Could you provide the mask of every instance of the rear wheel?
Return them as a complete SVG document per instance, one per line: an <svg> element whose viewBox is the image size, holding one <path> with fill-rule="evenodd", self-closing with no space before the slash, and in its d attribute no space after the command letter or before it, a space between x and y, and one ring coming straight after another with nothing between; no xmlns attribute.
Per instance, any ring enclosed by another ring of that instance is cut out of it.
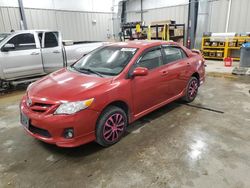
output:
<svg viewBox="0 0 250 188"><path fill-rule="evenodd" d="M188 102L192 102L196 97L198 92L199 83L197 78L195 77L191 77L188 83L186 90L185 96L183 98L184 101L190 103Z"/></svg>
<svg viewBox="0 0 250 188"><path fill-rule="evenodd" d="M127 116L125 112L121 108L114 106L109 106L101 115L98 121L96 129L96 142L101 145L105 147L112 145L118 142L122 137L125 131L125 129L127 125Z"/></svg>

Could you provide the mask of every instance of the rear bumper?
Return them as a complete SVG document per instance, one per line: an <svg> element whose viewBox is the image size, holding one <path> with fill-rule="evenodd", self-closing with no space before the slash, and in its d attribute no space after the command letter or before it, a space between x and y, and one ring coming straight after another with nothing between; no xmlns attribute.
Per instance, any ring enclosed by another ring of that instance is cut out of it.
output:
<svg viewBox="0 0 250 188"><path fill-rule="evenodd" d="M27 133L32 136L42 141L50 144L54 144L60 147L75 147L95 140L96 139L95 135L95 131L96 121L99 115L99 113L95 111L86 109L72 115L57 115L49 114L45 115L42 113L34 112L27 107L25 101L25 96L21 102L20 107L21 113L25 114L29 118L30 122L30 126L28 127L23 126ZM64 138L64 131L69 128L73 128L74 132L74 137L70 139Z"/></svg>
<svg viewBox="0 0 250 188"><path fill-rule="evenodd" d="M199 83L200 87L205 81L205 75L202 77L200 77Z"/></svg>

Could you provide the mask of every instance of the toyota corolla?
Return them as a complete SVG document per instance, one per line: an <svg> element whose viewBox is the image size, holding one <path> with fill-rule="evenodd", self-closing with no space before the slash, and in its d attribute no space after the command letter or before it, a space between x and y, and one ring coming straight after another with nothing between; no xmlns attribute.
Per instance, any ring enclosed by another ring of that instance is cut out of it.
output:
<svg viewBox="0 0 250 188"><path fill-rule="evenodd" d="M93 141L95 141L103 146L109 146L119 141L123 136L127 126L139 118L173 101L181 98L187 102L192 102L195 98L197 94L199 86L204 82L205 75L204 60L201 54L197 51L192 51L174 42L154 41L133 41L110 44L99 48L86 55L73 65L55 72L30 85L21 101L20 107L21 111L21 123L26 131L32 136L42 141L62 147L75 147Z"/></svg>

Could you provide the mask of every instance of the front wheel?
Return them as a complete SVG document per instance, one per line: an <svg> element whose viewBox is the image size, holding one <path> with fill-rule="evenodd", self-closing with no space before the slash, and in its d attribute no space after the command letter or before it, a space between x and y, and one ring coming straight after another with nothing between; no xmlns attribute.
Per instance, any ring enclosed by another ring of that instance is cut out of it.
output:
<svg viewBox="0 0 250 188"><path fill-rule="evenodd" d="M114 106L109 106L101 115L97 123L96 132L96 142L101 145L105 147L112 145L118 142L122 137L125 131L125 129L127 125L127 116L125 112L121 108Z"/></svg>
<svg viewBox="0 0 250 188"><path fill-rule="evenodd" d="M190 103L188 102L192 102L196 97L198 92L199 83L197 78L195 77L191 77L188 83L186 90L185 96L183 98L184 101Z"/></svg>

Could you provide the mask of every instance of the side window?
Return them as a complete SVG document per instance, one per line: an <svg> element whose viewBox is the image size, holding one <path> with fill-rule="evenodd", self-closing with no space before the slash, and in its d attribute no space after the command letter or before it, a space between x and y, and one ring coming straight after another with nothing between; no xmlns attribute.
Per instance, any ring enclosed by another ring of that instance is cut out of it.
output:
<svg viewBox="0 0 250 188"><path fill-rule="evenodd" d="M30 33L25 33L27 34L20 34L15 36L7 42L10 44L14 44L15 48L15 50L22 50L35 49L36 47L34 36L34 35Z"/></svg>
<svg viewBox="0 0 250 188"><path fill-rule="evenodd" d="M45 34L44 47L46 48L57 47L58 45L58 32L48 32L46 33Z"/></svg>
<svg viewBox="0 0 250 188"><path fill-rule="evenodd" d="M143 55L143 56L136 65L136 67L144 67L150 69L148 70L153 69L162 65L162 58L161 49L155 49L151 51L150 51Z"/></svg>
<svg viewBox="0 0 250 188"><path fill-rule="evenodd" d="M187 57L185 53L181 48L168 46L166 47L164 47L164 54L166 58L165 62L163 63L166 64L182 59L183 59Z"/></svg>
<svg viewBox="0 0 250 188"><path fill-rule="evenodd" d="M182 58L184 59L188 57L187 56L185 52L181 49L180 50L182 54Z"/></svg>

